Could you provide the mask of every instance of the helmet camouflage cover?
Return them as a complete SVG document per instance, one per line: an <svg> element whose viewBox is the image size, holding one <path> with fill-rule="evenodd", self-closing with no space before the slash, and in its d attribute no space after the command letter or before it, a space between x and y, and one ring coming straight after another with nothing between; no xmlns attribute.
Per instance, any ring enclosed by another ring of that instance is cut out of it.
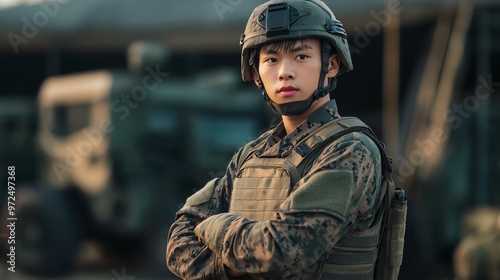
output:
<svg viewBox="0 0 500 280"><path fill-rule="evenodd" d="M254 79L252 74L253 68L250 59L252 49L256 49L265 44L278 41L314 37L326 40L334 47L336 52L339 56L341 63L339 74L344 73L353 69L346 33L340 21L337 20L334 15L326 4L319 0L272 0L256 7L250 17L247 23L244 34L241 35L240 42L242 46L242 54L241 63L242 79L245 81L250 81Z"/></svg>

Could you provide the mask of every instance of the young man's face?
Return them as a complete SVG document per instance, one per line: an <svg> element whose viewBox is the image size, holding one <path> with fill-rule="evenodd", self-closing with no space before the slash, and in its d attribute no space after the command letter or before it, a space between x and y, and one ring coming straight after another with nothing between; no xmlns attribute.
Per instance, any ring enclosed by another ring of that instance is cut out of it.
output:
<svg viewBox="0 0 500 280"><path fill-rule="evenodd" d="M259 54L259 65L258 70L265 89L269 96L275 103L280 104L307 99L318 87L318 83L321 69L321 45L319 39L311 38L312 39L298 40L292 43L292 48L283 47L267 46L261 47ZM337 55L332 55L330 59L329 71L326 76L328 78L334 77L337 73L339 69L339 64ZM327 80L325 79L324 87L327 85Z"/></svg>

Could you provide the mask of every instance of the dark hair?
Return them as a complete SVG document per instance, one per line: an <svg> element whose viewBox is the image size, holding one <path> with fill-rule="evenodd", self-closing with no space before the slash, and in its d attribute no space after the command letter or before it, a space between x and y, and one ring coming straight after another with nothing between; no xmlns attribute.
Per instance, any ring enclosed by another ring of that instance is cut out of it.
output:
<svg viewBox="0 0 500 280"><path fill-rule="evenodd" d="M269 52L267 51L284 52L290 52L299 40L300 41L308 41L312 39L310 38L307 38L303 39L290 39L274 42L269 43L261 46L258 51L262 51Z"/></svg>

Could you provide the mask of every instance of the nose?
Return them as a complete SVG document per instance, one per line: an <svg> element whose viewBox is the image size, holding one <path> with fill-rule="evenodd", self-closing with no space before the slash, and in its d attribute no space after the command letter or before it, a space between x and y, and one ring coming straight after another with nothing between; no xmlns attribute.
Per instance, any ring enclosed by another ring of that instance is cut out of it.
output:
<svg viewBox="0 0 500 280"><path fill-rule="evenodd" d="M285 60L282 61L279 70L278 77L280 81L283 80L295 79L295 72L293 69L292 62L289 61L285 59Z"/></svg>

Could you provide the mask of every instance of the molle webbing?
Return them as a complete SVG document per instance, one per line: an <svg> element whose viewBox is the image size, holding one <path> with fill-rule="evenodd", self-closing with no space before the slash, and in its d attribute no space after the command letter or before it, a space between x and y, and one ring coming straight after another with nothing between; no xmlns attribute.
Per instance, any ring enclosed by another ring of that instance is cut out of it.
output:
<svg viewBox="0 0 500 280"><path fill-rule="evenodd" d="M229 212L235 213L243 217L261 221L275 219L275 213L279 210L281 203L283 203L289 195L291 190L292 182L300 180L300 175L295 167L284 158L265 158L253 157L249 159L240 167L237 175L233 182L233 187L230 205Z"/></svg>
<svg viewBox="0 0 500 280"><path fill-rule="evenodd" d="M400 267L402 263L404 242L405 230L406 226L407 206L406 197L403 202L394 198L390 200L390 205L388 209L387 221L383 233L381 244L379 245L380 251L376 269L376 275L375 279L386 280L384 279L395 280L398 278ZM389 188L394 189L394 183L389 182Z"/></svg>
<svg viewBox="0 0 500 280"><path fill-rule="evenodd" d="M380 235L382 223L384 219L384 215L378 214L373 226L363 232L351 232L342 237L335 245L324 262L322 271L317 279L326 280L332 279L353 280L373 280L375 275L376 263L378 255L378 245L380 242Z"/></svg>

